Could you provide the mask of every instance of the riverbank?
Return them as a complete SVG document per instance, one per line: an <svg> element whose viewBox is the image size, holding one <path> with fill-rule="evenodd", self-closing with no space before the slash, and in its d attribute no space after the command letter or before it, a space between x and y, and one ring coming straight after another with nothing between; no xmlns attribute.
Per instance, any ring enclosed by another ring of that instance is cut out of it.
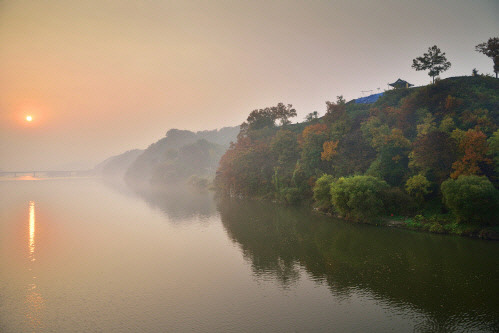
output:
<svg viewBox="0 0 499 333"><path fill-rule="evenodd" d="M455 235L481 239L499 241L499 226L486 226L464 225L443 219L431 218L426 218L420 214L413 217L392 217L388 218L383 222L386 226L433 233Z"/></svg>
<svg viewBox="0 0 499 333"><path fill-rule="evenodd" d="M459 224L453 220L451 216L447 215L427 217L420 215L415 215L414 217L402 216L388 216L382 217L378 220L374 221L351 221L339 215L316 208L312 208L313 211L320 214L338 218L351 223L356 223L373 225L383 227L397 228L415 231L439 234L453 235L495 241L499 241L499 226L480 226L468 224Z"/></svg>
<svg viewBox="0 0 499 333"><path fill-rule="evenodd" d="M444 214L432 215L428 217L420 214L413 216L402 216L398 215L388 216L382 216L377 219L360 221L361 220L352 220L347 218L328 209L322 209L314 205L314 200L305 200L296 204L290 204L284 201L274 199L270 201L277 206L300 206L308 208L314 213L342 220L349 223L356 224L364 224L382 227L395 228L421 232L439 234L459 236L494 241L499 241L499 226L483 226L468 224L461 224L457 223L455 218L450 213ZM267 196L257 197L247 197L237 196L236 198L240 200L246 200L258 202L266 202L270 200ZM209 190L216 190L213 187Z"/></svg>

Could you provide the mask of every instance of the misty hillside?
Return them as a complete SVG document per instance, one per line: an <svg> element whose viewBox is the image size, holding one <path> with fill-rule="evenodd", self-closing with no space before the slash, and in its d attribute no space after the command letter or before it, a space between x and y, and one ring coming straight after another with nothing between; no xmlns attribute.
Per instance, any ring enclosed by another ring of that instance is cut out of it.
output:
<svg viewBox="0 0 499 333"><path fill-rule="evenodd" d="M113 156L105 160L96 166L94 169L98 175L105 177L113 177L122 179L124 175L130 166L144 150L138 149L134 149L118 155Z"/></svg>
<svg viewBox="0 0 499 333"><path fill-rule="evenodd" d="M239 132L239 126L227 127L218 130L204 131L194 132L186 130L171 129L167 132L165 137L152 144L141 154L136 159L130 166L126 172L125 177L128 181L148 183L153 182L156 184L163 183L185 182L191 176L214 177L219 160L229 146L232 141L235 141Z"/></svg>
<svg viewBox="0 0 499 333"><path fill-rule="evenodd" d="M209 142L203 138L193 143L183 146L176 152L170 151L167 155L166 160L154 166L150 180L154 184L172 184L183 183L192 176L194 179L205 178L210 179L214 177L219 162L221 157L225 152L228 147Z"/></svg>
<svg viewBox="0 0 499 333"><path fill-rule="evenodd" d="M205 139L205 140L228 148L231 142L234 142L236 139L240 129L238 125L233 127L225 127L218 130L212 130L200 131L196 132L197 139Z"/></svg>

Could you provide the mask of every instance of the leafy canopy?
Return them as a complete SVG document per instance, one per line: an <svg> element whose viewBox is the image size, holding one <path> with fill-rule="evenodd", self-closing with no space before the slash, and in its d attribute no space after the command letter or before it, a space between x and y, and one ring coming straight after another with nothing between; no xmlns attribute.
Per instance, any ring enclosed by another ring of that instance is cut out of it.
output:
<svg viewBox="0 0 499 333"><path fill-rule="evenodd" d="M486 42L476 45L475 50L478 52L482 53L488 57L492 58L494 63L494 71L496 75L496 79L498 77L499 67L499 37L495 37L493 38L488 38L490 39Z"/></svg>
<svg viewBox="0 0 499 333"><path fill-rule="evenodd" d="M354 176L350 177L342 177L331 185L331 200L335 210L348 217L357 220L368 220L374 217L378 217L384 213L383 192L389 188L388 184L384 180L370 176Z"/></svg>
<svg viewBox="0 0 499 333"><path fill-rule="evenodd" d="M456 216L460 223L481 223L494 222L493 219L499 215L499 192L485 176L478 176L474 175L466 176L460 175L457 180L449 179L442 183L441 188L444 203Z"/></svg>
<svg viewBox="0 0 499 333"><path fill-rule="evenodd" d="M331 207L331 195L330 188L331 190L331 185L334 181L334 176L325 174L320 177L316 180L313 190L313 197L318 207L323 209L327 209Z"/></svg>
<svg viewBox="0 0 499 333"><path fill-rule="evenodd" d="M432 192L430 189L431 184L425 176L419 174L413 176L408 179L405 185L406 192L412 197L416 199L420 205L424 200L424 196Z"/></svg>
<svg viewBox="0 0 499 333"><path fill-rule="evenodd" d="M297 115L296 111L291 104L285 105L279 102L277 106L269 107L262 109L253 110L248 117L246 122L241 125L241 131L244 132L251 130L261 129L265 127L274 127L276 120L280 120L280 125L286 125L290 124L289 118L295 117Z"/></svg>
<svg viewBox="0 0 499 333"><path fill-rule="evenodd" d="M489 157L487 157L488 153L487 138L485 134L479 130L471 129L466 132L462 136L459 142L459 149L462 155L457 161L453 163L452 167L454 170L451 174L451 178L458 178L458 176L463 175L483 174L483 168L487 165L493 164Z"/></svg>
<svg viewBox="0 0 499 333"><path fill-rule="evenodd" d="M497 173L499 173L499 130L496 130L493 134L488 140L489 153L492 157L494 162L494 166Z"/></svg>
<svg viewBox="0 0 499 333"><path fill-rule="evenodd" d="M424 53L423 56L413 59L412 67L417 71L425 70L429 70L428 75L434 80L435 76L438 76L441 72L445 71L451 67L451 63L447 59L445 56L445 51L443 54L441 51L436 45L428 48L428 53Z"/></svg>

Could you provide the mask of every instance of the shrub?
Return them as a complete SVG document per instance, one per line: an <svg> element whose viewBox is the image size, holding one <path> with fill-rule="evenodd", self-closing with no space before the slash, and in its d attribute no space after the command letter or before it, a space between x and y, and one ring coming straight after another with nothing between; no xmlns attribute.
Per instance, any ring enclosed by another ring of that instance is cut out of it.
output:
<svg viewBox="0 0 499 333"><path fill-rule="evenodd" d="M385 181L375 177L369 176L351 176L353 177L341 178L331 184L331 200L334 207L340 214L344 215L348 218L352 218L356 220L370 220L379 216L384 213L384 205L382 199L382 192L390 187Z"/></svg>
<svg viewBox="0 0 499 333"><path fill-rule="evenodd" d="M431 184L424 175L416 175L409 178L406 183L405 188L408 194L412 197L421 205L424 201L424 196L431 192L430 188Z"/></svg>
<svg viewBox="0 0 499 333"><path fill-rule="evenodd" d="M419 214L417 215L413 217L415 218L413 218L415 222L420 223L424 222L425 219L423 215Z"/></svg>
<svg viewBox="0 0 499 333"><path fill-rule="evenodd" d="M296 205L301 201L302 197L300 190L297 188L285 188L280 191L281 197L285 202L286 203L292 205Z"/></svg>
<svg viewBox="0 0 499 333"><path fill-rule="evenodd" d="M433 233L444 233L445 231L443 227L440 223L436 222L430 225L429 231Z"/></svg>
<svg viewBox="0 0 499 333"><path fill-rule="evenodd" d="M313 189L313 197L316 203L316 206L322 209L327 209L331 207L331 185L334 181L334 177L330 175L325 174L318 178Z"/></svg>
<svg viewBox="0 0 499 333"><path fill-rule="evenodd" d="M416 210L416 206L413 199L407 194L403 192L400 188L396 187L392 187L387 189L382 192L382 200L384 204L385 210L387 214L402 215L412 215Z"/></svg>
<svg viewBox="0 0 499 333"><path fill-rule="evenodd" d="M494 222L493 219L499 215L499 192L485 176L481 176L472 175L468 176L460 175L457 180L449 179L442 183L441 188L444 203L455 216L460 224L468 222L476 224L484 224Z"/></svg>
<svg viewBox="0 0 499 333"><path fill-rule="evenodd" d="M422 228L423 224L414 220L415 219L408 219L404 221L408 227L416 229L418 229Z"/></svg>
<svg viewBox="0 0 499 333"><path fill-rule="evenodd" d="M460 233L459 232L459 225L456 223L449 223L444 225L443 226L444 230L449 233L456 234Z"/></svg>

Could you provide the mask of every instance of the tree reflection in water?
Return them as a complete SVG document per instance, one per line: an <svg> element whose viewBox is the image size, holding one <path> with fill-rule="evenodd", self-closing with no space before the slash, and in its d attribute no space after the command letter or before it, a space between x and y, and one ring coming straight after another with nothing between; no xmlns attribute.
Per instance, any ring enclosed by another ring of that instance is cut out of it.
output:
<svg viewBox="0 0 499 333"><path fill-rule="evenodd" d="M345 299L353 292L371 294L383 307L410 308L423 314L425 319L415 329L419 331L435 331L461 329L495 330L499 328L499 305L496 300L499 293L499 243L422 233L364 225L356 225L311 213L309 209L283 207L278 205L229 199L218 200L218 209L223 225L232 241L239 245L245 257L251 264L254 274L260 278L275 278L286 288L299 278L301 268L314 280L325 283L336 297Z"/></svg>
<svg viewBox="0 0 499 333"><path fill-rule="evenodd" d="M371 226L354 224L311 213L310 209L286 207L268 203L218 198L215 202L211 193L182 188L155 190L151 188L134 188L133 195L138 195L152 207L161 210L172 223L181 224L191 220L210 221L218 213L229 238L240 247L241 251L258 279L278 281L283 288L291 288L305 271L309 279L327 285L333 295L340 300L347 300L355 293L368 295L384 308L406 310L423 318L414 331L497 330L499 327L499 306L496 301L499 291L499 243Z"/></svg>
<svg viewBox="0 0 499 333"><path fill-rule="evenodd" d="M175 224L179 223L184 224L190 221L202 221L206 222L212 217L217 214L216 205L213 192L206 190L202 191L188 186L182 186L178 185L169 187L138 184L131 183L131 182L104 180L104 184L109 187L123 194L134 197L138 197L143 200L154 209L158 209L167 217L170 222Z"/></svg>

